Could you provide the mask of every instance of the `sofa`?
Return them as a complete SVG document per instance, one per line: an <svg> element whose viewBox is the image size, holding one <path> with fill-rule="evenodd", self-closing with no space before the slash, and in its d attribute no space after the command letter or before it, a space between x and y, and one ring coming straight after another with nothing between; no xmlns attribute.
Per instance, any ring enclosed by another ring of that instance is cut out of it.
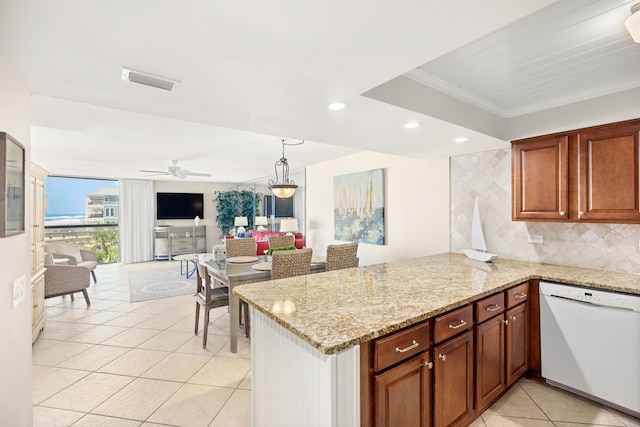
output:
<svg viewBox="0 0 640 427"><path fill-rule="evenodd" d="M245 237L249 236L255 239L257 244L256 255L264 255L269 248L269 242L268 240L271 235L282 235L287 234L283 232L271 231L267 230L263 231L255 230L250 230ZM295 245L297 249L303 249L306 245L306 241L302 233L293 233L295 240ZM224 237L231 240L234 236L228 235Z"/></svg>

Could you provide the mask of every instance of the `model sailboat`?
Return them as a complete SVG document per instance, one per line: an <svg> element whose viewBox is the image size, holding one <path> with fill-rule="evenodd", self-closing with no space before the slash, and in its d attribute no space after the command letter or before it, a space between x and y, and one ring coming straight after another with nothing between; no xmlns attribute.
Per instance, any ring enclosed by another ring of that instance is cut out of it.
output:
<svg viewBox="0 0 640 427"><path fill-rule="evenodd" d="M478 205L478 197L476 197L474 207L472 221L472 226L471 230L472 234L472 249L463 249L464 252L467 257L480 261L489 262L494 260L499 256L486 252L487 248L481 224Z"/></svg>

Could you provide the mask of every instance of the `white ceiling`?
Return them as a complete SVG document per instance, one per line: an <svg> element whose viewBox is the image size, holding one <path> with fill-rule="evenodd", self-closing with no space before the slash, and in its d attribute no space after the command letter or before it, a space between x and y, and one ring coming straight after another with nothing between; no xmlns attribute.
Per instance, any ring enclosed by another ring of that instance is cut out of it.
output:
<svg viewBox="0 0 640 427"><path fill-rule="evenodd" d="M294 169L365 150L422 158L456 155L508 146L500 135L395 102L371 96L371 91L418 67L444 79L507 110L523 107L502 102L498 95L506 89L475 90L482 76L463 81L454 69L471 71L496 62L492 72L500 79L508 70L510 56L499 62L495 53L476 63L459 65L473 46L472 42L487 36L498 46L531 42L526 30L507 27L513 38L491 35L497 30L548 5L557 8L542 13L542 19L549 19L558 9L596 11L615 8L621 20L629 13L630 1L524 0L454 0L446 1L404 0L373 3L364 0L340 1L247 0L242 2L146 0L47 0L1 0L0 5L0 56L4 57L32 93L32 159L53 174L107 178L143 178L138 169L164 170L172 158L191 171L213 173L211 178L188 178L197 181L242 182L272 177L274 162L281 156L281 139L307 141L303 146L287 147L286 156ZM123 66L179 80L181 84L173 93L120 80ZM340 100L350 104L344 111L328 111L327 104ZM615 63L616 69L630 67L638 74L636 61ZM422 123L418 129L404 129L407 120ZM615 83L623 77L609 71L605 78ZM459 135L472 138L466 145L453 142ZM549 39L544 39L543 55L551 56ZM573 31L555 32L553 39L573 35ZM637 57L640 45L630 45L630 55ZM535 18L527 18L525 27L535 27ZM579 43L581 38L569 37L569 44ZM514 55L514 68L523 58ZM480 41L489 51L492 43ZM586 80L582 86L590 86L594 80Z"/></svg>
<svg viewBox="0 0 640 427"><path fill-rule="evenodd" d="M503 117L512 117L572 103L607 94L640 87L640 46L632 41L623 23L630 14L630 6L639 0L605 1L574 0L559 2L521 20L516 24L504 28L409 71L405 75L431 87L445 92Z"/></svg>

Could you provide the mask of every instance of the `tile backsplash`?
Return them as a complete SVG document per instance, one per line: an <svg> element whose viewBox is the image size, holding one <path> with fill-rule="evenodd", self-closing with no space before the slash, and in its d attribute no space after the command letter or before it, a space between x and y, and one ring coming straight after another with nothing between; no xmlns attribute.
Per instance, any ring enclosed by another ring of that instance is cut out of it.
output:
<svg viewBox="0 0 640 427"><path fill-rule="evenodd" d="M479 197L479 209L488 251L505 258L615 271L640 273L640 225L630 224L511 222L511 149L502 149L451 158L450 178L451 192L451 252L460 252L471 245L471 220L475 196ZM543 244L534 244L528 242L529 235L543 235Z"/></svg>

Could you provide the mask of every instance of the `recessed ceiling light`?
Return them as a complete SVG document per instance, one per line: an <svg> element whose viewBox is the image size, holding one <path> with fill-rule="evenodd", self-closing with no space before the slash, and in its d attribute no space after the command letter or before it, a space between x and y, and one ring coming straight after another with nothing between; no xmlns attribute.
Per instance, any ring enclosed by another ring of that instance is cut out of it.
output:
<svg viewBox="0 0 640 427"><path fill-rule="evenodd" d="M470 140L469 139L468 137L460 137L455 139L455 142L460 143L466 142Z"/></svg>
<svg viewBox="0 0 640 427"><path fill-rule="evenodd" d="M409 122L404 125L405 128L416 128L420 126L420 123L416 122Z"/></svg>
<svg viewBox="0 0 640 427"><path fill-rule="evenodd" d="M333 111L337 111L345 109L347 105L346 103L338 102L337 102L329 105L329 109Z"/></svg>

